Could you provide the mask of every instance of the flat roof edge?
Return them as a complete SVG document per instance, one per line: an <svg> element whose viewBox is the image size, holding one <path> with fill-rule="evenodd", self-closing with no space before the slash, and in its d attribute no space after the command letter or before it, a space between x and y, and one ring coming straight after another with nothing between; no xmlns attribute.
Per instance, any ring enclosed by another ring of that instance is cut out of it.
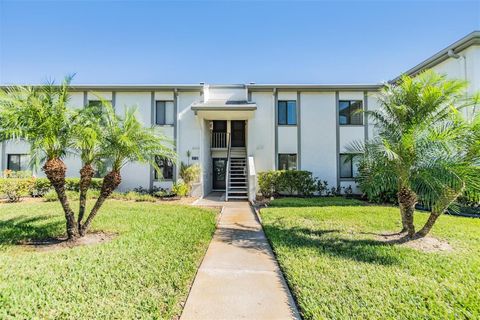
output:
<svg viewBox="0 0 480 320"><path fill-rule="evenodd" d="M246 88L255 90L260 89L281 89L304 90L326 90L330 91L341 90L362 90L360 91L369 90L377 90L385 85L382 84L250 84L245 86L248 87Z"/></svg>

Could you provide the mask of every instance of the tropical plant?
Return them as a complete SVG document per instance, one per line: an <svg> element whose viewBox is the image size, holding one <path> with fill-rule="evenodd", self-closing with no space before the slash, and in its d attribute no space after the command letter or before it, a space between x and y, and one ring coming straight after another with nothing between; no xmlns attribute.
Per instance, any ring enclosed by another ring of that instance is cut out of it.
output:
<svg viewBox="0 0 480 320"><path fill-rule="evenodd" d="M75 220L74 213L70 206L65 190L65 184L66 166L63 160L68 151L72 147L71 130L72 125L71 118L71 111L66 107L69 100L69 87L72 77L68 76L58 86L51 82L41 86L16 86L0 91L0 140L17 139L23 139L30 144L32 163L35 166L44 161L43 170L56 192L65 214L68 238L72 239L78 237L78 230Z"/></svg>
<svg viewBox="0 0 480 320"><path fill-rule="evenodd" d="M180 197L182 197L187 196L189 192L189 188L188 186L184 181L180 180L172 186L172 192L176 195Z"/></svg>
<svg viewBox="0 0 480 320"><path fill-rule="evenodd" d="M102 153L101 146L103 136L102 129L106 126L105 118L105 114L103 106L98 104L91 104L82 109L78 109L76 113L73 117L72 136L75 150L78 152L83 165L80 171L79 198L79 210L77 220L77 224L80 231L81 225L85 214L87 198L87 192L90 186L95 173L94 165L100 163Z"/></svg>
<svg viewBox="0 0 480 320"><path fill-rule="evenodd" d="M175 161L176 155L171 145L170 141L163 136L156 132L154 128L145 128L136 116L136 108L125 108L124 116L122 117L116 114L110 102L102 100L102 104L105 109L105 123L102 132L103 137L100 147L101 152L98 156L102 159L107 159L111 164L111 169L104 177L99 196L88 216L79 229L80 235L84 235L88 229L104 202L121 183L121 169L129 162L150 163L157 171L161 171L155 161L155 156L160 156Z"/></svg>
<svg viewBox="0 0 480 320"><path fill-rule="evenodd" d="M469 147L467 143L472 131L462 118L459 110L471 104L471 100L465 98L466 83L458 80L447 80L444 76L428 71L413 78L404 75L399 83L385 86L379 96L380 108L366 113L374 121L377 136L363 144L354 142L349 149L353 152L361 152L365 155L360 159L358 181L363 191L370 197L392 190L396 190L402 221L402 232L407 232L407 238L426 235L430 229L428 225L416 234L414 224L414 210L418 201L428 205L432 210L432 214L442 212L466 189L470 189L475 195L477 183L475 173L479 167L475 167L475 157L467 155ZM430 225L434 223L433 218Z"/></svg>
<svg viewBox="0 0 480 320"><path fill-rule="evenodd" d="M199 165L195 164L187 165L182 162L180 166L180 170L179 174L181 178L188 187L188 193L191 193L192 188L193 184L199 181L201 173L201 169Z"/></svg>
<svg viewBox="0 0 480 320"><path fill-rule="evenodd" d="M102 101L103 110L88 108L82 111L74 111L67 108L70 84L72 77L66 77L60 86L52 82L42 86L20 86L8 88L0 92L0 141L12 139L22 139L30 143L33 167L44 161L43 169L61 204L65 214L68 240L74 240L80 236L84 236L103 203L119 185L121 181L120 171L125 164L131 161L151 164L156 170L160 170L154 160L155 154L175 160L175 154L165 138L150 128L144 128L136 116L136 108L126 108L124 117L118 116L109 102ZM81 176L78 188L80 192L80 213L76 221L74 211L71 209L66 191L66 166L63 160L68 153L75 151L79 154L84 164L80 172ZM96 161L100 163L111 163L111 169L104 177L96 203L83 223L83 216L85 211L87 192L92 183L93 173L93 165Z"/></svg>

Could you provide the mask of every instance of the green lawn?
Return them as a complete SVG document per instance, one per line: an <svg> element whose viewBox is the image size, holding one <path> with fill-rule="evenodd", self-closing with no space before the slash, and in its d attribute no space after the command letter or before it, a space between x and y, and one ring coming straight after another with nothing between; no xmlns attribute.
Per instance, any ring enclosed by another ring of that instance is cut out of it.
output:
<svg viewBox="0 0 480 320"><path fill-rule="evenodd" d="M408 247L386 244L377 240L375 233L387 231L398 231L400 227L398 207L353 205L351 200L335 201L335 206L323 206L325 201L331 203L332 199L299 199L297 207L294 199L272 201L270 208L260 210L264 228L305 319L480 319L480 220L442 215L431 233L436 238L448 241L455 250L450 252L424 253ZM417 212L416 217L419 225L426 220L428 214Z"/></svg>
<svg viewBox="0 0 480 320"><path fill-rule="evenodd" d="M186 299L190 285L215 229L215 213L211 210L182 206L114 201L107 201L94 222L92 229L118 233L117 237L107 243L43 252L33 251L13 244L26 239L42 238L61 235L64 231L64 221L59 203L36 203L0 204L0 319L94 319L172 319L181 314L181 302Z"/></svg>

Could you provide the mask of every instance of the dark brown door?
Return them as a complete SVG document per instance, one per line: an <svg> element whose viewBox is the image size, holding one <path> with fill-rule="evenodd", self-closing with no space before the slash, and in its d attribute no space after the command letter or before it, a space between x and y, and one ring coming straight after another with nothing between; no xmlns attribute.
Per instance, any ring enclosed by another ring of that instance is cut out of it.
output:
<svg viewBox="0 0 480 320"><path fill-rule="evenodd" d="M245 147L245 121L241 121L235 120L236 121L231 121L231 135L232 147Z"/></svg>
<svg viewBox="0 0 480 320"><path fill-rule="evenodd" d="M226 164L227 162L225 158L213 158L213 189L223 190L226 186Z"/></svg>

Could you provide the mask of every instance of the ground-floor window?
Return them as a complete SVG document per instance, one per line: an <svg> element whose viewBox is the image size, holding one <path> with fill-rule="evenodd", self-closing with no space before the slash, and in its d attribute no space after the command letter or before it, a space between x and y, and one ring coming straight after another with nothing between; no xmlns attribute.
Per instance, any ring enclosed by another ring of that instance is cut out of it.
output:
<svg viewBox="0 0 480 320"><path fill-rule="evenodd" d="M166 180L172 180L173 178L173 171L174 165L172 161L172 160L159 156L155 156L155 161L157 165L160 169L159 173L156 169L155 172L155 180L161 180L159 179Z"/></svg>
<svg viewBox="0 0 480 320"><path fill-rule="evenodd" d="M281 170L296 170L297 168L297 155L295 154L279 154L278 157L278 169Z"/></svg>
<svg viewBox="0 0 480 320"><path fill-rule="evenodd" d="M340 170L340 178L353 178L357 176L358 174L358 166L360 158L360 155L342 154L340 154L340 164L339 162Z"/></svg>
<svg viewBox="0 0 480 320"><path fill-rule="evenodd" d="M8 170L17 171L25 171L29 169L29 165L30 157L28 154L8 154L7 157L7 168Z"/></svg>

